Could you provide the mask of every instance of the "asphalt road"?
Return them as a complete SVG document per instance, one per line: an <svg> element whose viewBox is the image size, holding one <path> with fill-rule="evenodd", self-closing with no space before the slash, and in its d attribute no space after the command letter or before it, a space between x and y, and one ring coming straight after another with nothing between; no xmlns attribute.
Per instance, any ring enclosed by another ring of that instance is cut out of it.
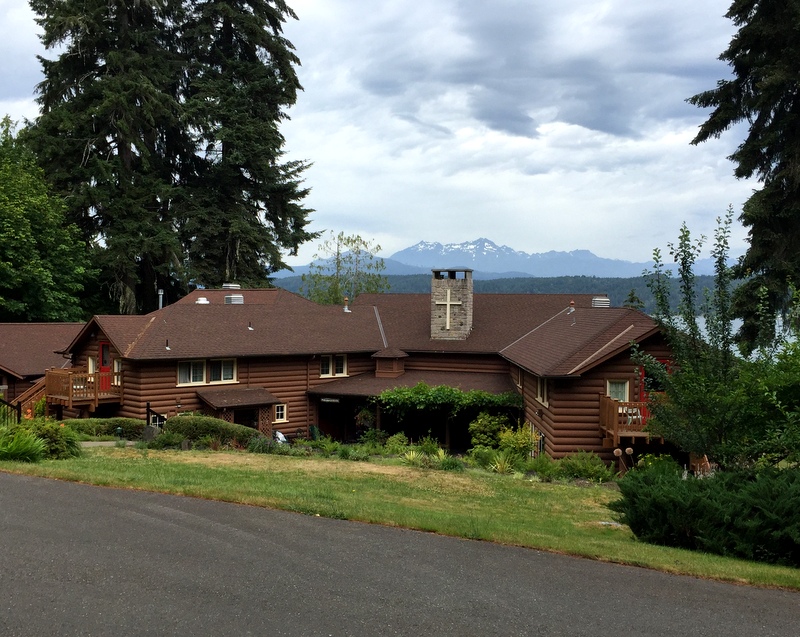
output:
<svg viewBox="0 0 800 637"><path fill-rule="evenodd" d="M527 550L409 531L174 496L101 488L0 473L0 633L1 637L62 635L313 636L499 636L528 635L602 637L608 635L664 636L789 637L800 634L800 593L736 586Z"/></svg>

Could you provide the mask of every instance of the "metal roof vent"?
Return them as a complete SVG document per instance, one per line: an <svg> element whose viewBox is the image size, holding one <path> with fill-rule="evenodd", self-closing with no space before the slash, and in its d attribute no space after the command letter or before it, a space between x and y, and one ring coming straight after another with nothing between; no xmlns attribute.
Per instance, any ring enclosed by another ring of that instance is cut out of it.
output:
<svg viewBox="0 0 800 637"><path fill-rule="evenodd" d="M198 297L198 298L195 302L195 304L210 304L208 298L204 297Z"/></svg>
<svg viewBox="0 0 800 637"><path fill-rule="evenodd" d="M244 304L244 296L241 294L233 294L224 296L224 304L239 305Z"/></svg>
<svg viewBox="0 0 800 637"><path fill-rule="evenodd" d="M592 307L610 307L611 303L609 298L605 296L599 297L593 297L592 302Z"/></svg>
<svg viewBox="0 0 800 637"><path fill-rule="evenodd" d="M223 283L222 285L222 289L227 290L237 290L241 289L241 288L240 284L232 283Z"/></svg>

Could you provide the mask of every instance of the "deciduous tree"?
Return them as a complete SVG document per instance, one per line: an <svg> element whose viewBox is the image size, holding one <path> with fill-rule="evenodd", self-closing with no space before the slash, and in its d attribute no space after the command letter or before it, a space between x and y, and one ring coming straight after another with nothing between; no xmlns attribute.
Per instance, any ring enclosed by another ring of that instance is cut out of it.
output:
<svg viewBox="0 0 800 637"><path fill-rule="evenodd" d="M352 299L361 293L377 293L387 291L389 287L388 280L382 273L385 268L383 259L376 257L376 253L382 249L379 244L367 241L356 235L346 235L341 232L323 242L309 269L309 273L302 277L301 292L311 300L324 304L341 304L346 296Z"/></svg>
<svg viewBox="0 0 800 637"><path fill-rule="evenodd" d="M78 299L88 273L87 258L76 227L65 222L64 209L59 199L51 195L41 170L37 165L35 157L14 138L10 119L6 117L0 123L0 321L57 321L80 320L84 318Z"/></svg>

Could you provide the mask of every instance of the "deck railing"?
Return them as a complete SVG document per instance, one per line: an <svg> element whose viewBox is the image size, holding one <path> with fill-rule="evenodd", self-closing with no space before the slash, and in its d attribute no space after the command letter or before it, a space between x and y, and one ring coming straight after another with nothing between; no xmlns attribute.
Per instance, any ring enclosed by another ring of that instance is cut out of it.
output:
<svg viewBox="0 0 800 637"><path fill-rule="evenodd" d="M618 445L620 436L648 436L644 430L648 418L647 402L618 401L608 396L601 394L599 398L600 402L600 427L613 437L614 445Z"/></svg>
<svg viewBox="0 0 800 637"><path fill-rule="evenodd" d="M68 369L64 370L53 369L46 372L46 394L49 400L55 400L70 408L74 406L89 405L97 406L101 400L120 398L123 390L120 373L111 372L89 372L85 370Z"/></svg>

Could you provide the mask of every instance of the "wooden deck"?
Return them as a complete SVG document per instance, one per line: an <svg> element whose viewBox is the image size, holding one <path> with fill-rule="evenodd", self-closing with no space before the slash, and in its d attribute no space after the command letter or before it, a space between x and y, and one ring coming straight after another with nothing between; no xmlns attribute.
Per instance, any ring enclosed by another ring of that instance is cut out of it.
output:
<svg viewBox="0 0 800 637"><path fill-rule="evenodd" d="M650 442L651 434L645 428L648 416L647 403L643 402L628 402L618 401L605 395L600 395L600 427L604 434L604 447L618 447L623 439L628 439L632 442L636 439L642 439L646 442Z"/></svg>
<svg viewBox="0 0 800 637"><path fill-rule="evenodd" d="M55 369L46 371L45 382L45 394L48 405L60 405L67 408L88 408L90 412L95 410L99 404L108 403L121 403L123 394L121 374L112 372L98 372L90 373L84 370L66 369L68 370Z"/></svg>

